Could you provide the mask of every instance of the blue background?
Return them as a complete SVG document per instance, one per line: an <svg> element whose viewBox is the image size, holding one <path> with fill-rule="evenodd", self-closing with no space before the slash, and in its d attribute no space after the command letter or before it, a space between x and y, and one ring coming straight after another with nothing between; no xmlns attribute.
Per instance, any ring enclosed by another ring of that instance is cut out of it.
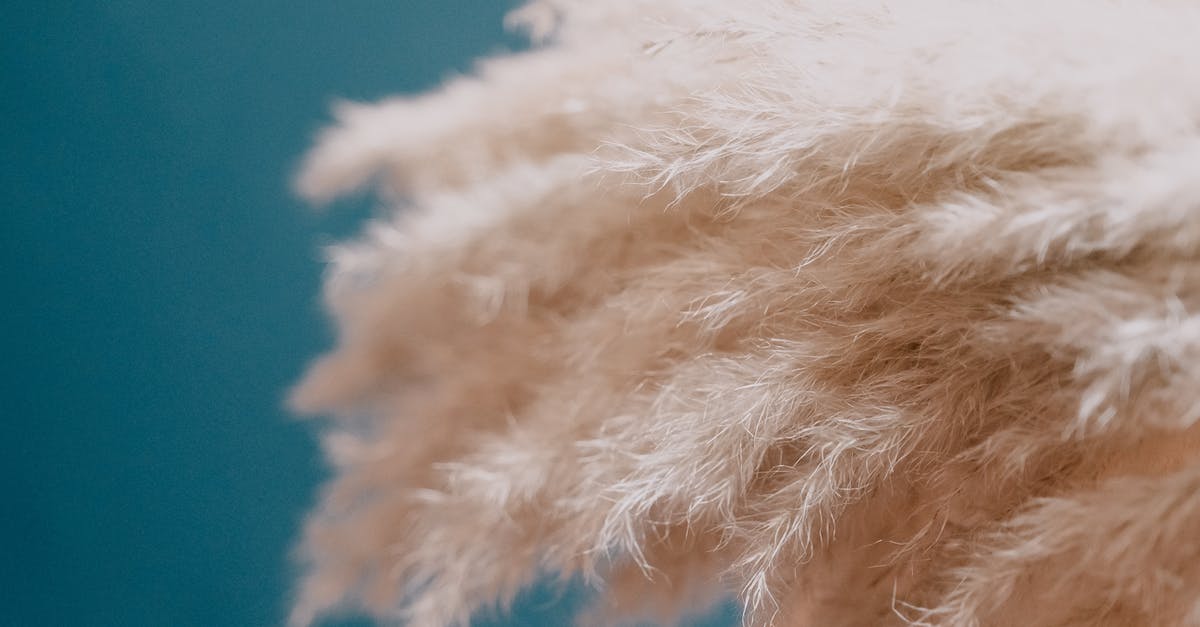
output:
<svg viewBox="0 0 1200 627"><path fill-rule="evenodd" d="M293 567L287 557L325 471L314 443L314 426L288 418L280 401L307 361L331 344L328 326L318 304L321 245L353 234L373 205L362 197L320 215L290 197L287 185L299 157L324 122L333 96L365 100L432 87L479 56L522 44L500 26L509 3L485 0L178 2L163 0L80 1L12 4L2 9L0 161L0 261L4 276L0 478L5 493L0 513L0 625L276 625L285 615ZM521 599L510 624L562 624L580 601L579 593L546 587Z"/></svg>

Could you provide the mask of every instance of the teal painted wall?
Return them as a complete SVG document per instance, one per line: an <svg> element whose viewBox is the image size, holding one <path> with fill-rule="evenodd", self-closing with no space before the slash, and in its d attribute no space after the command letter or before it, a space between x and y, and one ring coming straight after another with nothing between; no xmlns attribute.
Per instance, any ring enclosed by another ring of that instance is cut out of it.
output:
<svg viewBox="0 0 1200 627"><path fill-rule="evenodd" d="M320 245L352 234L371 210L370 199L345 202L326 215L311 211L288 195L287 180L335 96L364 100L430 88L480 55L520 45L500 28L508 3L484 0L183 2L166 0L77 1L11 4L3 9L0 144L0 262L4 275L0 477L4 499L0 521L0 625L210 626L280 624L292 573L287 554L324 471L308 424L290 420L280 400L305 363L333 341L318 304ZM491 624L562 624L580 596L543 588L522 600L512 621Z"/></svg>

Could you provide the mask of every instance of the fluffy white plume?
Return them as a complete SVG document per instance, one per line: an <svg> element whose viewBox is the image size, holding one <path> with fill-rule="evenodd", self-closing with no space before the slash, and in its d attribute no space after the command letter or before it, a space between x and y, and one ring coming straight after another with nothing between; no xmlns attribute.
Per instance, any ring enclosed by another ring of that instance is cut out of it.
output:
<svg viewBox="0 0 1200 627"><path fill-rule="evenodd" d="M506 601L545 572L584 577L601 589L598 621L646 618L667 623L730 594L742 601L747 625L1200 625L1200 70L1200 6L1180 0L815 0L545 0L517 13L541 43L530 52L492 60L431 96L344 107L307 161L298 188L320 200L373 181L409 206L335 253L326 295L342 336L337 350L316 364L293 398L300 409L338 416L325 441L337 474L309 522L303 546L308 566L292 619L298 625L344 603L418 627L464 624L475 609Z"/></svg>

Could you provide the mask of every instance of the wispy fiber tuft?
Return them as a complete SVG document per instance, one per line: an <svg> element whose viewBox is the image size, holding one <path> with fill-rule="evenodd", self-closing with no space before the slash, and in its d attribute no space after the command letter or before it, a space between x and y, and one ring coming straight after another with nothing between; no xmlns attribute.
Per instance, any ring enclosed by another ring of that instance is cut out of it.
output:
<svg viewBox="0 0 1200 627"><path fill-rule="evenodd" d="M460 625L548 573L582 578L602 591L591 622L647 619L667 624L735 595L750 626L962 625L1200 625L1200 70L1200 6L1175 0L895 0L542 0L514 14L539 45L530 52L484 61L476 73L422 97L342 106L299 173L298 190L319 202L371 182L407 207L333 251L326 293L341 339L294 392L297 409L334 416L324 443L336 474L308 522L302 547L306 568L291 621L299 626L343 605L416 627Z"/></svg>

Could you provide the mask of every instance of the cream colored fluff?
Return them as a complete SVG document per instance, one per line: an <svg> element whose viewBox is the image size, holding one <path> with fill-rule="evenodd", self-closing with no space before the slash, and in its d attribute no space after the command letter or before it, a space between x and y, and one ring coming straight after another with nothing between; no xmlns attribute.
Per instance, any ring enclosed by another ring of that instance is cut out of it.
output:
<svg viewBox="0 0 1200 627"><path fill-rule="evenodd" d="M302 410L337 415L324 441L337 473L309 522L303 546L308 566L292 619L298 624L346 602L418 627L463 624L474 610L505 600L543 574L582 575L601 590L599 622L646 618L668 623L730 595L743 602L747 625L1200 625L1200 42L1200 6L1184 1L548 0L517 13L541 43L531 52L495 59L432 95L343 108L306 163L298 187L317 200L375 181L405 208L334 253L326 293L342 337L336 350L315 365L293 398Z"/></svg>

